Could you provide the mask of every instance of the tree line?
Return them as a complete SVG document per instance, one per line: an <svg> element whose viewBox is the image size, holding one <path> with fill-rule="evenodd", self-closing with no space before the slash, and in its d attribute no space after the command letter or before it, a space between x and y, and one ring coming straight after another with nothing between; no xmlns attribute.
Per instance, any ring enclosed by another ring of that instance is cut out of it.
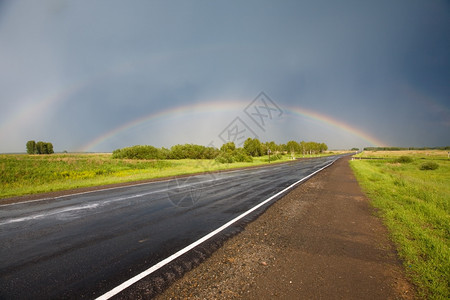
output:
<svg viewBox="0 0 450 300"><path fill-rule="evenodd" d="M230 162L252 161L252 157L256 157L266 155L270 152L273 155L279 155L288 153L293 155L298 154L303 155L310 154L317 154L322 152L328 150L328 146L324 143L310 142L300 141L302 142L290 141L285 144L277 144L273 141L267 142L262 142L257 139L248 138L244 143L242 148L237 148L234 142L229 142L222 145L220 149L192 144L177 145L173 146L169 149L164 147L159 148L149 145L139 145L113 150L113 158L132 159L215 159L221 162Z"/></svg>
<svg viewBox="0 0 450 300"><path fill-rule="evenodd" d="M139 145L113 150L113 158L130 159L213 159L219 154L219 150L213 147L206 147L201 145L189 144L183 145L176 145L168 149L163 147L159 148L149 145Z"/></svg>
<svg viewBox="0 0 450 300"><path fill-rule="evenodd" d="M54 152L52 143L48 142L44 142L40 141L36 142L33 140L31 140L26 143L26 149L28 154L53 154Z"/></svg>
<svg viewBox="0 0 450 300"><path fill-rule="evenodd" d="M443 147L365 147L364 150L367 151L393 151L412 150L450 150L450 146L447 146Z"/></svg>

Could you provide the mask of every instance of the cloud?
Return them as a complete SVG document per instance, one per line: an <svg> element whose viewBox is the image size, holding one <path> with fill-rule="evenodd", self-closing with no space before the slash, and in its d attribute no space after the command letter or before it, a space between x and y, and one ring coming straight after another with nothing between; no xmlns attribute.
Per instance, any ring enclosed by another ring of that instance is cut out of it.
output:
<svg viewBox="0 0 450 300"><path fill-rule="evenodd" d="M26 138L46 136L62 149L76 149L113 129L146 115L189 104L195 104L223 99L244 99L250 102L260 91L265 91L284 106L298 106L325 114L344 121L395 145L408 146L418 142L429 145L450 144L448 135L449 55L449 4L443 1L382 1L363 3L356 1L288 1L275 4L271 1L227 2L210 4L190 1L154 1L129 4L118 1L109 1L105 10L105 2L47 1L38 4L31 1L14 1L3 5L0 25L0 136L3 141L0 152L21 151ZM346 138L351 148L355 142L345 135L338 141L334 138L337 133L330 129L319 130L308 126L308 136L344 146ZM170 133L171 140L163 132L173 132L169 123L158 127L161 133L155 143L178 143L179 136ZM201 128L218 126L213 119L199 119L193 113L191 122ZM417 101L403 86L411 87L413 94L433 100L434 106L430 106L429 101ZM277 130L280 140L289 139L290 130ZM131 143L146 140L136 132L136 138L129 137ZM45 110L33 110L42 103L52 103ZM423 134L432 129L436 134L432 137ZM440 122L430 122L434 118Z"/></svg>

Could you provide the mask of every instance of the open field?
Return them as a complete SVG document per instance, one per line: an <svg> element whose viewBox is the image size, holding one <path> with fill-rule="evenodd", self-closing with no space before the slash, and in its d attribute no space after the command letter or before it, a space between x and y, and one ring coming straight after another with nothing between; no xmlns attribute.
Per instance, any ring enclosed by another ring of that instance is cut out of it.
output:
<svg viewBox="0 0 450 300"><path fill-rule="evenodd" d="M113 159L111 154L64 154L42 155L20 155L0 155L0 198L62 190L143 180L171 176L236 168L255 166L268 163L268 156L255 157L252 162L225 164L218 163L214 160L189 159L177 160L141 160ZM278 162L289 161L289 155L284 155ZM324 155L337 154L329 152Z"/></svg>
<svg viewBox="0 0 450 300"><path fill-rule="evenodd" d="M403 156L409 156L413 157L417 159L430 159L443 160L448 159L448 152L450 151L444 150L401 150L397 151L364 151L354 156L354 157L371 158L391 158Z"/></svg>
<svg viewBox="0 0 450 300"><path fill-rule="evenodd" d="M356 160L351 161L351 165L361 186L371 199L373 206L377 208L390 232L391 237L396 244L408 274L418 287L422 297L433 299L448 299L450 295L449 285L450 275L450 161L447 157L447 151L431 150L423 151L386 151L364 152L356 156L366 158L381 158ZM423 166L435 166L429 168Z"/></svg>

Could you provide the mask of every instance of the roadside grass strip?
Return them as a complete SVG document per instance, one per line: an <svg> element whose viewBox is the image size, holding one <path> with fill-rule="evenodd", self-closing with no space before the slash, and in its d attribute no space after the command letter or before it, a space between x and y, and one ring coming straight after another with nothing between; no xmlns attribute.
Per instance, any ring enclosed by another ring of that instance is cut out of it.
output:
<svg viewBox="0 0 450 300"><path fill-rule="evenodd" d="M407 274L416 285L420 296L429 299L450 299L450 160L447 159L447 155L425 155L412 152L408 154L411 159L405 159L397 153L391 154L383 152L381 159L367 160L354 160L350 162L352 168L361 186L370 199L372 204L378 211L389 231L392 239L396 244L399 255L403 261ZM424 163L431 162L439 166L432 169L423 168ZM372 158L377 156L369 153Z"/></svg>
<svg viewBox="0 0 450 300"><path fill-rule="evenodd" d="M257 157L253 158L253 162L238 162L227 164L222 164L210 159L150 160L113 159L111 154L104 154L82 154L20 155L0 155L0 199L10 197L64 190L128 182L205 172L209 172L268 164L268 156ZM282 155L275 163L290 161L289 155ZM323 155L333 155L333 153L327 153Z"/></svg>

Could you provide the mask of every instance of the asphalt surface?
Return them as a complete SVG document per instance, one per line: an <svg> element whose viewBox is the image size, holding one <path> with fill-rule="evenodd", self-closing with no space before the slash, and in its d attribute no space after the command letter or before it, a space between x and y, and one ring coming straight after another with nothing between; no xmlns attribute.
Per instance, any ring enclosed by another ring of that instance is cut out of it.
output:
<svg viewBox="0 0 450 300"><path fill-rule="evenodd" d="M0 206L0 299L15 299L94 298L99 296L171 255L202 237L268 198L333 161L337 157L326 157L258 168L199 175L171 180L96 191L31 202Z"/></svg>

